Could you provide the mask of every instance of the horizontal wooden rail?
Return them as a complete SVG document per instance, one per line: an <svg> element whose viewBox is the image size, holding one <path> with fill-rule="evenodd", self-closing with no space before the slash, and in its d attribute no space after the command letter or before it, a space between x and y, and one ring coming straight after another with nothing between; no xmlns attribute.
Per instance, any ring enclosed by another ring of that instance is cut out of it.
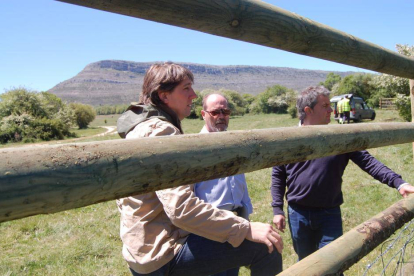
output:
<svg viewBox="0 0 414 276"><path fill-rule="evenodd" d="M402 77L414 79L414 59L402 55L319 23L261 1L253 0L156 0L57 0L60 1L125 15L159 22L186 28L211 34L284 50L295 53L327 60Z"/></svg>
<svg viewBox="0 0 414 276"><path fill-rule="evenodd" d="M397 98L380 98L379 101L379 108L382 109L389 109L393 110L397 109L396 105L395 101L396 103Z"/></svg>
<svg viewBox="0 0 414 276"><path fill-rule="evenodd" d="M369 220L352 229L333 242L290 267L277 276L303 276L312 275L316 276L327 275L339 275L361 259L383 242L389 238L395 231L414 218L414 194L401 200Z"/></svg>
<svg viewBox="0 0 414 276"><path fill-rule="evenodd" d="M38 214L52 213L89 205L122 197L235 174L253 171L277 165L301 161L358 150L414 141L414 123L371 123L368 124L297 127L216 133L160 137L60 145L47 145L0 149L0 222L16 219Z"/></svg>

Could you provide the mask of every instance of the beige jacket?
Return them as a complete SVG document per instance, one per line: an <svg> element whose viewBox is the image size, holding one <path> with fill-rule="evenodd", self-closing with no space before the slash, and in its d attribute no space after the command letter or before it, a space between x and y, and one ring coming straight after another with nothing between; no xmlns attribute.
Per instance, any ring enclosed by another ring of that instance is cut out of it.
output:
<svg viewBox="0 0 414 276"><path fill-rule="evenodd" d="M136 196L124 198L117 200L118 207L121 213L121 228L120 232L123 243L123 255L130 267L137 272L143 274L153 272L172 260L184 244L190 232L218 242L228 242L235 247L239 246L245 238L250 227L248 220L235 216L232 212L217 209L206 203L195 196L193 185L185 185L175 188L167 189ZM176 135L181 133L171 123L155 118L139 124L126 136L127 139L165 135Z"/></svg>

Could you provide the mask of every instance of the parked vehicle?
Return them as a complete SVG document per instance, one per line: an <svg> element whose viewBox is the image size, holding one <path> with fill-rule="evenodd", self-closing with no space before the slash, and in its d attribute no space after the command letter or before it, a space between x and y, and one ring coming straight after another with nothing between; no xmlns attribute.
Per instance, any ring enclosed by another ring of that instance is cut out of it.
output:
<svg viewBox="0 0 414 276"><path fill-rule="evenodd" d="M354 94L345 94L343 95L335 96L330 100L332 107L334 111L334 118L335 120L339 120L339 115L337 111L337 104L340 100L346 96L350 99L351 112L350 113L350 120L354 121L355 122L359 122L363 120L363 119L367 119L374 120L376 116L375 110L369 107L361 97L356 97L352 95Z"/></svg>

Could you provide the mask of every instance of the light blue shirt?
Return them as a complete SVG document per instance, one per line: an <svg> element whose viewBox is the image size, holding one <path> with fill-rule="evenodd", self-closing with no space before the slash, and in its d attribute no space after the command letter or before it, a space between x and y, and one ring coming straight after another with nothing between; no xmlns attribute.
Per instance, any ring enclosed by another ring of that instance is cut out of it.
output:
<svg viewBox="0 0 414 276"><path fill-rule="evenodd" d="M222 178L200 182L195 184L195 192L196 196L205 201L220 209L224 209L230 211L236 209L236 208L245 206L249 215L254 211L249 197L247 186L244 174L237 174L239 175L230 176ZM204 126L201 133L208 133Z"/></svg>

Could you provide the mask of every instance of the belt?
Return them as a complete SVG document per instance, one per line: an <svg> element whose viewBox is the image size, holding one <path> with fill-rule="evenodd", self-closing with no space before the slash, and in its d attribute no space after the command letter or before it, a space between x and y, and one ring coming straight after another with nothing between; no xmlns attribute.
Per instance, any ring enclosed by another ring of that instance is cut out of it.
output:
<svg viewBox="0 0 414 276"><path fill-rule="evenodd" d="M318 207L304 206L294 203L288 203L288 204L290 207L305 210L316 210L314 211L326 210L333 209L338 207L340 206L326 207Z"/></svg>

